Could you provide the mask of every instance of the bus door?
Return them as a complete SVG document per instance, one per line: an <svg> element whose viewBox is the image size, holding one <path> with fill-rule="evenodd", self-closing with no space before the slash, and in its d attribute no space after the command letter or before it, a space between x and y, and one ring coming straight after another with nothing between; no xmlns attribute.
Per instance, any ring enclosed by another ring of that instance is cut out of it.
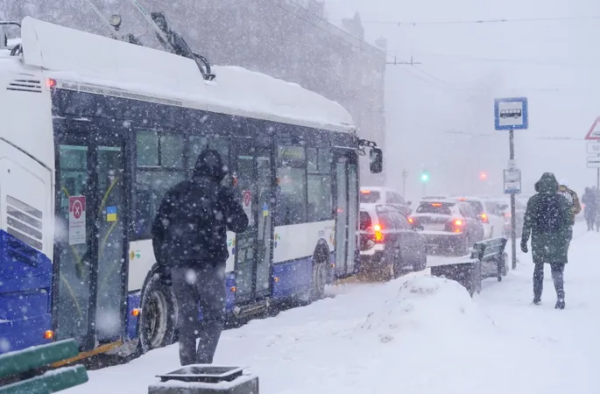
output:
<svg viewBox="0 0 600 394"><path fill-rule="evenodd" d="M337 277L354 273L355 267L357 244L358 211L359 207L358 202L358 167L356 153L346 151L344 152L336 152L334 156L335 186L335 205L336 209L335 240L335 269Z"/></svg>
<svg viewBox="0 0 600 394"><path fill-rule="evenodd" d="M237 182L236 191L249 220L249 227L244 233L236 235L235 260L236 288L236 302L247 302L270 295L271 259L272 252L273 220L271 212L272 199L273 170L270 149L266 147L255 147L255 141L248 139L241 139L236 142L235 163Z"/></svg>
<svg viewBox="0 0 600 394"><path fill-rule="evenodd" d="M56 206L57 234L55 240L55 290L53 306L55 339L74 338L78 340L83 351L92 349L101 344L115 343L121 339L125 331L127 262L127 236L126 232L128 191L125 180L125 144L118 138L104 139L97 137L85 138L74 135L59 138L56 145ZM90 129L90 133L99 131Z"/></svg>

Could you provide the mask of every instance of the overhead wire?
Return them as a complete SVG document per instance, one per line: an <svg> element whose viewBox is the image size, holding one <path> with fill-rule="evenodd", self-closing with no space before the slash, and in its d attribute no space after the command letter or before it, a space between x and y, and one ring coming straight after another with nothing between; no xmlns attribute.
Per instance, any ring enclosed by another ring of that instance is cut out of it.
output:
<svg viewBox="0 0 600 394"><path fill-rule="evenodd" d="M591 16L561 17L533 18L504 18L492 19L470 20L458 20L436 21L392 21L374 20L360 21L364 24L397 25L401 26L404 25L420 26L431 25L445 25L486 24L515 23L525 23L548 22L570 22L586 20L600 20L600 15L595 15Z"/></svg>

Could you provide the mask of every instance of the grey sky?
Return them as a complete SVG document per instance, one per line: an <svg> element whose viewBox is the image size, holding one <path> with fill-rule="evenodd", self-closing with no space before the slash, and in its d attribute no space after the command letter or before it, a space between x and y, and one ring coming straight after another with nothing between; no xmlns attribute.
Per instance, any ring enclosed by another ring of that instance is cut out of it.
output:
<svg viewBox="0 0 600 394"><path fill-rule="evenodd" d="M585 142L544 140L538 138L564 136L582 139L600 112L600 75L595 71L600 60L596 44L600 35L600 19L562 21L466 24L422 24L418 22L600 16L600 3L596 0L577 0L570 2L551 0L507 0L500 2L470 0L409 2L401 0L327 0L328 17L334 21L359 11L365 27L367 40L372 41L379 36L387 36L389 60L395 55L402 61L414 60L423 64L416 66L389 66L386 73L387 138L388 168L405 168L411 173L406 189L409 197L418 198L422 191L417 174L425 167L431 172L431 181L428 192L501 193L501 171L508 157L508 135L493 129L493 99L497 97L526 96L530 103L530 129L517 134L517 161L523 171L524 187L531 192L534 183L544 171L554 171L559 178L566 178L580 194L584 186L595 182L595 171L585 167ZM392 171L387 180L390 186L401 188L400 171ZM480 171L488 171L491 183L486 189L478 177ZM378 21L417 22L415 26L372 23ZM452 130L492 136L482 137L443 133Z"/></svg>

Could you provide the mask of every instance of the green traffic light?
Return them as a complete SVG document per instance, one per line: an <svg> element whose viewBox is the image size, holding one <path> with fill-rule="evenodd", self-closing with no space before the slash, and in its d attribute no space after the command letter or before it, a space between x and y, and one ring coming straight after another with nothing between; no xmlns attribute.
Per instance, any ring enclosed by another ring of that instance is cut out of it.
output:
<svg viewBox="0 0 600 394"><path fill-rule="evenodd" d="M421 176L422 183L423 182L427 182L429 179L429 174L427 173L423 173Z"/></svg>

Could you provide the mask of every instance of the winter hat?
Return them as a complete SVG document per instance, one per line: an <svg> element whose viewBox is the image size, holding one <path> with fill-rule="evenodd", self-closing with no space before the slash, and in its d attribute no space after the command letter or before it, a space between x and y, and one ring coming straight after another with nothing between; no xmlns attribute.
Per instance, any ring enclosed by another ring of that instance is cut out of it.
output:
<svg viewBox="0 0 600 394"><path fill-rule="evenodd" d="M218 151L214 150L207 149L202 152L199 156L195 166L194 173L194 177L208 177L213 179L218 182L221 182L225 176L227 171L223 164L221 157Z"/></svg>
<svg viewBox="0 0 600 394"><path fill-rule="evenodd" d="M535 185L535 190L539 193L549 194L553 194L557 193L559 185L554 174L552 173L544 173L540 179Z"/></svg>
<svg viewBox="0 0 600 394"><path fill-rule="evenodd" d="M559 185L563 186L568 187L568 180L564 178L563 178L559 181Z"/></svg>

